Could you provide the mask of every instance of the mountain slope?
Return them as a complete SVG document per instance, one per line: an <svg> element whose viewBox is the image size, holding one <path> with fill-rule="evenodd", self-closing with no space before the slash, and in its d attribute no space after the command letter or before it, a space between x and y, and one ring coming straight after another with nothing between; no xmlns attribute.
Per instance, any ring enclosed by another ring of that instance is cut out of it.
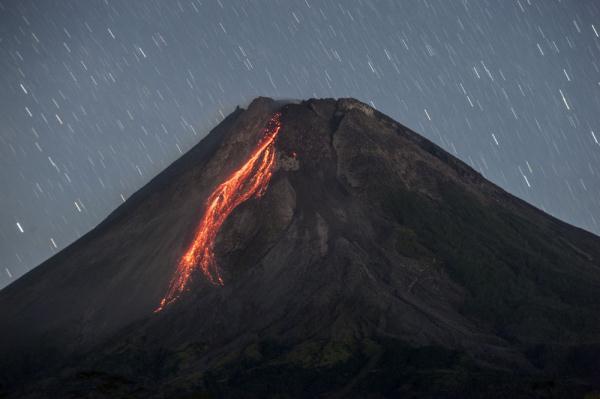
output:
<svg viewBox="0 0 600 399"><path fill-rule="evenodd" d="M456 158L390 118L353 99L312 100L290 105L259 97L245 110L236 110L201 143L146 186L90 234L0 292L0 315L8 327L0 333L2 384L17 396L48 394L79 397L91 388L106 396L177 397L193 394L220 397L285 395L313 397L416 396L421 397L510 396L573 397L598 388L600 373L600 238L555 219L500 189ZM155 313L169 287L180 259L194 238L212 192L242 166L264 135L264 127L275 112L280 112L281 130L274 143L277 158L265 190L236 206L217 233L213 253L223 284L214 284L196 269L179 298Z"/></svg>

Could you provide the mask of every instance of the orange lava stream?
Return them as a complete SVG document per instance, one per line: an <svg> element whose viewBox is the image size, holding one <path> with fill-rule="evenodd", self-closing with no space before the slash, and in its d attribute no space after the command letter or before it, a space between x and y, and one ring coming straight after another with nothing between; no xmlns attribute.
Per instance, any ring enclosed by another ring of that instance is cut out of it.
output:
<svg viewBox="0 0 600 399"><path fill-rule="evenodd" d="M225 181L218 186L209 197L206 204L206 210L201 220L192 243L180 260L167 292L154 312L159 312L172 302L176 301L185 289L195 269L199 268L208 280L215 285L223 285L223 281L215 260L214 246L218 232L227 218L237 206L254 196L260 197L264 193L271 178L275 161L275 149L274 142L281 128L280 113L276 113L269 121L264 131L264 135L244 164Z"/></svg>

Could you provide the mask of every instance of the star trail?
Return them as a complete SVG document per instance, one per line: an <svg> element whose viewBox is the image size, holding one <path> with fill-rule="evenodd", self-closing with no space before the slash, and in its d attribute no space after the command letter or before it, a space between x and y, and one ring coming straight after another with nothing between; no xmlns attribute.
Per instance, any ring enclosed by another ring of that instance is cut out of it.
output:
<svg viewBox="0 0 600 399"><path fill-rule="evenodd" d="M503 188L556 217L598 234L600 225L600 2L589 0L444 1L203 1L0 1L0 288L10 283L90 230L128 197L195 144L239 104L243 106L259 95L277 98L354 97L369 104L434 141Z"/></svg>

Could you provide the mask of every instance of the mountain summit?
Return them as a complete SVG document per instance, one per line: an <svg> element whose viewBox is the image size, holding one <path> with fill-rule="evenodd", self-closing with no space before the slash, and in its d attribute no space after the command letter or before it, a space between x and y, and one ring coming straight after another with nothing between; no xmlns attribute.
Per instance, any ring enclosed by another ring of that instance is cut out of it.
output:
<svg viewBox="0 0 600 399"><path fill-rule="evenodd" d="M93 231L0 292L0 391L8 397L166 397L373 397L582 397L600 387L600 238L558 220L503 191L462 162L418 134L355 99L324 99L287 103L257 97L246 110L238 108L195 147L130 198Z"/></svg>

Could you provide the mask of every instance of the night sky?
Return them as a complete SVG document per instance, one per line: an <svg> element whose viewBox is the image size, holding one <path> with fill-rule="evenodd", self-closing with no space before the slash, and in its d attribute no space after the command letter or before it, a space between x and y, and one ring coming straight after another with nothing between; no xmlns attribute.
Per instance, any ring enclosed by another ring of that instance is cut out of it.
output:
<svg viewBox="0 0 600 399"><path fill-rule="evenodd" d="M600 4L597 0L395 1L240 1L219 0L141 1L0 1L0 288L6 285L89 231L129 196L196 143L229 112L259 95L277 98L357 97L437 143L503 188L569 223L600 234Z"/></svg>

